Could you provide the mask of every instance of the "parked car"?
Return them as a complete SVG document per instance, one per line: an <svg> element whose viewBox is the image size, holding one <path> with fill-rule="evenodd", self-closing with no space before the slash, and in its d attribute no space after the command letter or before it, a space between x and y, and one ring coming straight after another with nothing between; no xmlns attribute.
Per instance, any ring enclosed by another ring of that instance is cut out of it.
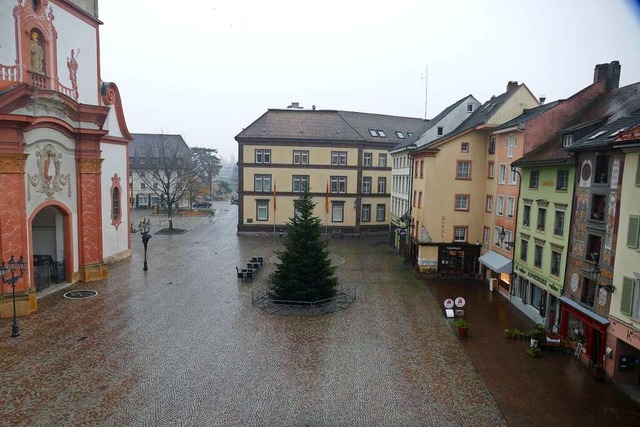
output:
<svg viewBox="0 0 640 427"><path fill-rule="evenodd" d="M192 208L195 209L211 208L212 205L211 202L199 202L197 203L193 203Z"/></svg>

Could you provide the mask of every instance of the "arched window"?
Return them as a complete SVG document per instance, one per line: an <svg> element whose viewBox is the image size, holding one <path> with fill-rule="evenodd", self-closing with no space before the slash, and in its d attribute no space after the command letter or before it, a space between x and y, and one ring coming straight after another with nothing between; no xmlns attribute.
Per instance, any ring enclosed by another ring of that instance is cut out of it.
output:
<svg viewBox="0 0 640 427"><path fill-rule="evenodd" d="M121 198L122 192L120 180L121 180L118 174L113 174L115 175L111 178L112 184L110 191L111 199L111 220L113 226L117 229L122 222L122 202Z"/></svg>
<svg viewBox="0 0 640 427"><path fill-rule="evenodd" d="M120 194L119 187L118 189L117 187L113 189L112 194L112 221L116 221L121 218L120 217Z"/></svg>

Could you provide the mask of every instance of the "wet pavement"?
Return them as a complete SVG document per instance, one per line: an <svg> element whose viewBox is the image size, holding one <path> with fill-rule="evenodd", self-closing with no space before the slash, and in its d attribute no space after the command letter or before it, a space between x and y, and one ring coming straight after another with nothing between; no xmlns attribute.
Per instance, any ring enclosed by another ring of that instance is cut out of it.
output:
<svg viewBox="0 0 640 427"><path fill-rule="evenodd" d="M530 322L479 282L419 281L386 245L386 237L332 239L331 255L345 259L336 271L342 283L357 286L357 300L346 310L315 318L272 316L251 305L251 288L263 285L274 265L267 262L252 282L238 282L235 270L253 255L271 258L280 245L276 238L236 236L237 206L217 202L214 218L176 218L174 226L191 230L181 235L152 235L148 253L149 272L142 272L142 245L138 234L132 235L133 257L110 267L108 280L86 284L82 282L67 289L95 289L99 296L83 300L67 300L59 291L39 300L37 314L19 319L22 336L10 339L10 319L0 320L1 381L0 425L191 425L195 426L312 425L324 426L571 425L639 425L640 407L627 399L611 384L594 382L583 367L568 355L550 353L537 360L524 355L525 342L504 339L504 327L530 328ZM448 296L465 296L471 329L467 340L456 338L451 321L442 317L441 302ZM153 233L164 226L160 219L151 219Z"/></svg>

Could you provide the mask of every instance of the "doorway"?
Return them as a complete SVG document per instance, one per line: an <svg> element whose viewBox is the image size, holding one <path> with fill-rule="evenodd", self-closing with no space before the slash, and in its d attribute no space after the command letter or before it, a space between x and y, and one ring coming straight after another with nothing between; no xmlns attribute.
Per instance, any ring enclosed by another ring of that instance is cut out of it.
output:
<svg viewBox="0 0 640 427"><path fill-rule="evenodd" d="M31 218L31 250L33 261L34 284L37 292L47 288L52 284L61 283L67 281L67 274L72 269L68 268L71 254L70 245L70 223L70 214L57 206L50 205L42 208Z"/></svg>

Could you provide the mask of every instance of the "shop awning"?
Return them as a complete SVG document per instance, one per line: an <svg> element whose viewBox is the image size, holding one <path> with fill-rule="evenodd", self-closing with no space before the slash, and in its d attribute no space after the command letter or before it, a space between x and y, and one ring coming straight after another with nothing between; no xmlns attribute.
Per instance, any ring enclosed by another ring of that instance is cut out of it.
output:
<svg viewBox="0 0 640 427"><path fill-rule="evenodd" d="M579 303L565 296L561 296L559 299L562 303L567 305L603 325L607 325L610 323L608 319L594 312L583 306Z"/></svg>
<svg viewBox="0 0 640 427"><path fill-rule="evenodd" d="M489 251L480 257L478 261L488 267L492 270L499 273L512 273L512 264L511 260L493 251Z"/></svg>

